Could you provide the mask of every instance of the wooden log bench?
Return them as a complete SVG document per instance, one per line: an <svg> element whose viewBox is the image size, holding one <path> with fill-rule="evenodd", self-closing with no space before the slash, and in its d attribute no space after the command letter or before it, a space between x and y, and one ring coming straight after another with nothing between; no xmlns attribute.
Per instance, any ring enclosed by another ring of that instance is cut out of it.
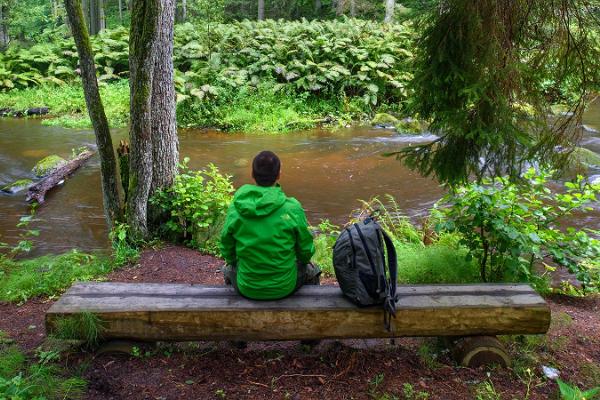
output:
<svg viewBox="0 0 600 400"><path fill-rule="evenodd" d="M96 314L103 323L103 340L120 339L144 341L241 340L245 341L368 338L390 338L406 336L435 336L449 338L459 363L470 366L493 362L508 366L509 358L495 335L506 334L541 334L548 331L551 311L545 302L530 286L521 284L429 285L398 286L397 316L392 321L392 331L388 332L384 329L382 308L378 307L359 308L343 297L337 286L305 286L290 298L274 301L251 301L240 296L230 287L181 284L122 283L75 283L46 313L46 329L51 334L56 328L57 320L88 312Z"/></svg>

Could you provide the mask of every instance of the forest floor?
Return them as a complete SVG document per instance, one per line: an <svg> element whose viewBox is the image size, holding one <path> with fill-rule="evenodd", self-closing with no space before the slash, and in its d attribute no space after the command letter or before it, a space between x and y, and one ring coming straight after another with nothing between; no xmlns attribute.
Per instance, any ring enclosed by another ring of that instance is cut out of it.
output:
<svg viewBox="0 0 600 400"><path fill-rule="evenodd" d="M421 338L399 338L393 344L388 340L365 340L323 341L313 349L296 342L251 342L244 350L225 342L195 342L172 344L142 345L131 355L96 354L82 350L64 356L62 361L68 368L80 370L89 384L84 399L383 399L559 399L557 384L543 376L542 365L559 369L561 379L583 388L600 386L600 296L581 298L554 296L546 298L552 310L552 325L547 335L502 337L513 358L513 366L509 369L469 369L456 366L435 339ZM162 249L144 251L138 263L115 272L106 278L111 281L222 284L222 260L180 247L167 247ZM55 300L36 298L19 305L0 303L0 329L15 341L23 351L30 354L45 341L44 314ZM324 283L334 283L331 278Z"/></svg>

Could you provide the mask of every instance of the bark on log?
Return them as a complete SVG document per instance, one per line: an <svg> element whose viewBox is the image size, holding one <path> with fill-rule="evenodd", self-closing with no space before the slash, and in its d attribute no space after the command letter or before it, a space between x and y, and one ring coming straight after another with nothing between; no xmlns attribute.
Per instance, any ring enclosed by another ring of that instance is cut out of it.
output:
<svg viewBox="0 0 600 400"><path fill-rule="evenodd" d="M30 187L26 197L27 202L35 201L39 204L43 204L45 201L45 196L47 192L58 185L65 180L90 158L94 153L93 151L87 150L78 155L78 156L70 160L64 165L55 170L31 187Z"/></svg>

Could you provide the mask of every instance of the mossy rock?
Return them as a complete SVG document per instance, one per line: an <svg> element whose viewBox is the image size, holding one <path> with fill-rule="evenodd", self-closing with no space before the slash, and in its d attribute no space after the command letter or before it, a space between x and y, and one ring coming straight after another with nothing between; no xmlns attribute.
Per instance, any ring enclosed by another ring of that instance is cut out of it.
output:
<svg viewBox="0 0 600 400"><path fill-rule="evenodd" d="M393 128L399 121L398 119L390 114L384 113L377 113L371 122L371 125L376 126L389 128Z"/></svg>
<svg viewBox="0 0 600 400"><path fill-rule="evenodd" d="M65 164L66 160L59 156L55 155L50 155L41 160L33 167L32 171L36 176L41 177L47 175L54 170Z"/></svg>
<svg viewBox="0 0 600 400"><path fill-rule="evenodd" d="M400 133L407 134L419 134L423 132L423 124L419 120L412 118L406 118L397 122L395 125L396 130Z"/></svg>
<svg viewBox="0 0 600 400"><path fill-rule="evenodd" d="M4 186L0 189L4 192L10 193L12 194L20 192L20 191L28 189L33 183L34 182L30 179L19 179L12 183Z"/></svg>
<svg viewBox="0 0 600 400"><path fill-rule="evenodd" d="M588 149L580 147L576 147L571 154L569 161L563 171L561 177L569 179L574 178L578 175L584 176L588 175L591 167L600 167L600 155Z"/></svg>

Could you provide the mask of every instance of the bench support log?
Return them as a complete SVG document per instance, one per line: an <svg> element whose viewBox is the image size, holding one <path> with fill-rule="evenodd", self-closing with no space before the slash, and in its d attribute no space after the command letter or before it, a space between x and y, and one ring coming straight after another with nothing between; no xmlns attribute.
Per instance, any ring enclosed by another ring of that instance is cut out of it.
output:
<svg viewBox="0 0 600 400"><path fill-rule="evenodd" d="M505 348L496 336L472 336L468 337L451 338L448 342L453 357L458 364L465 367L473 368L477 368L484 365L498 365L505 368L510 366L511 362L510 358Z"/></svg>

